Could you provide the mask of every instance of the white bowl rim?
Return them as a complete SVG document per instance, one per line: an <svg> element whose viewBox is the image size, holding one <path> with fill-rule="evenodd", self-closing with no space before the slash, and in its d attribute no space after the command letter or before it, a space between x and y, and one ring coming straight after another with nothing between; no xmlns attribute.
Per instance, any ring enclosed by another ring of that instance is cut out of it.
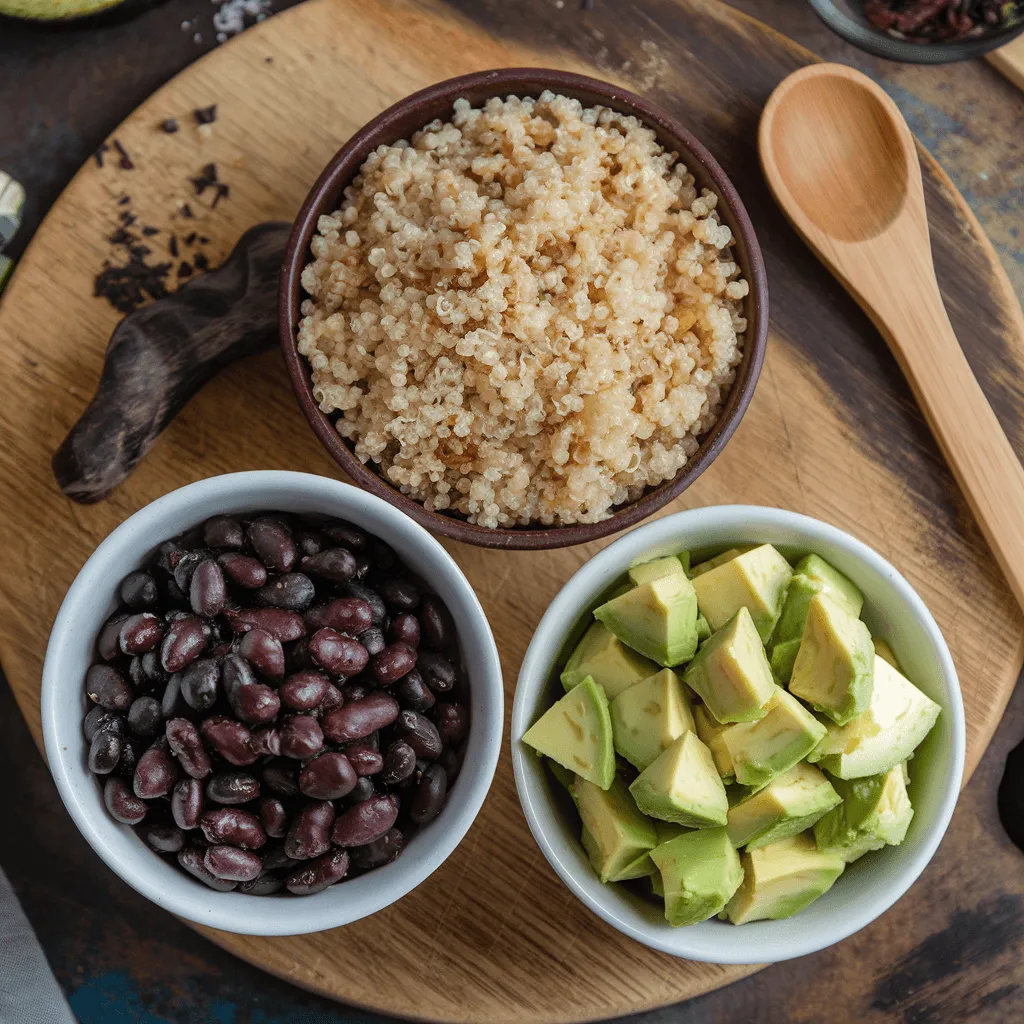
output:
<svg viewBox="0 0 1024 1024"><path fill-rule="evenodd" d="M109 534L86 561L66 593L51 630L42 674L41 719L46 757L61 798L80 831L102 860L129 885L158 905L184 919L232 933L269 936L304 934L346 925L384 909L416 888L448 858L473 824L489 790L501 752L504 712L504 686L497 648L487 619L472 586L454 559L429 532L391 504L342 480L294 471L258 470L217 475L180 487L142 507ZM102 820L84 803L74 781L79 777L92 786L96 783L76 760L76 751L61 746L59 720L65 710L56 696L65 693L57 677L61 649L81 607L92 600L90 585L97 573L112 587L130 567L117 565L124 540L144 530L152 534L154 547L166 538L158 524L200 499L223 503L224 511L275 506L261 494L283 490L336 504L336 516L345 519L357 510L408 534L426 562L440 568L459 591L467 614L457 632L465 650L468 636L476 638L473 665L466 659L473 691L479 686L488 706L486 719L475 715L466 750L466 762L474 761L471 770L457 779L453 791L464 781L464 797L448 802L431 825L430 845L339 887L342 891L368 877L380 882L350 907L320 900L335 889L307 897L262 898L231 892L215 892L182 872L180 880L189 887L182 894L165 888L154 876L161 861L153 854L154 872L126 865L108 841L115 830L126 829L103 812Z"/></svg>
<svg viewBox="0 0 1024 1024"><path fill-rule="evenodd" d="M904 576L877 552L849 533L813 517L769 506L717 505L680 511L639 527L622 536L585 563L559 591L539 623L521 664L511 718L510 741L516 787L531 833L554 870L577 898L613 927L643 944L680 958L725 964L757 964L779 962L816 952L853 935L893 906L918 878L934 854L951 819L962 782L966 742L962 694L950 651L929 609ZM534 757L524 749L521 738L529 725L530 699L537 689L548 685L553 670L546 633L557 632L560 623L577 621L581 608L578 591L599 592L644 552L712 526L717 529L734 522L737 541L742 540L744 530L754 531L764 528L788 529L806 536L809 551L817 538L845 549L887 580L910 608L929 637L942 670L942 681L949 697L942 710L950 715L952 735L951 766L938 812L926 826L927 837L914 856L872 899L863 899L856 911L840 920L825 938L808 928L795 939L752 954L743 952L741 947L753 944L736 941L737 951L709 955L705 942L694 941L692 929L663 927L647 931L636 927L605 900L595 898L579 883L574 867L562 858L556 844L540 825L537 807L546 795L527 775L526 759Z"/></svg>

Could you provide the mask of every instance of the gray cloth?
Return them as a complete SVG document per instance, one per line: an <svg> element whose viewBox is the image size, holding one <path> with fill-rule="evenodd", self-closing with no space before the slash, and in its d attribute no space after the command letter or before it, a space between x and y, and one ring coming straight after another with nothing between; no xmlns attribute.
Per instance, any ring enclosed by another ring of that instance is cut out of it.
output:
<svg viewBox="0 0 1024 1024"><path fill-rule="evenodd" d="M75 1019L47 962L42 949L6 877L0 868L0 1024L75 1024Z"/></svg>

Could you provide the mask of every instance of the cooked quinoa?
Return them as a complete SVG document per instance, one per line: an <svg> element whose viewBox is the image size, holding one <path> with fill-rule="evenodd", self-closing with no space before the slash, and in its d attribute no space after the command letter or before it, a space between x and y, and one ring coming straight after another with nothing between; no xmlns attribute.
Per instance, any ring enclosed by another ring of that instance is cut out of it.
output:
<svg viewBox="0 0 1024 1024"><path fill-rule="evenodd" d="M477 109L458 99L451 122L434 121L412 137L370 153L335 214L320 217L301 283L310 296L302 305L297 347L311 364L314 395L363 463L373 463L392 484L430 509L456 512L485 527L597 522L654 485L673 478L698 448L698 439L717 419L742 354L742 301L749 289L731 255L732 231L718 220L715 194L695 187L693 177L638 119L545 91L538 99L493 98Z"/></svg>

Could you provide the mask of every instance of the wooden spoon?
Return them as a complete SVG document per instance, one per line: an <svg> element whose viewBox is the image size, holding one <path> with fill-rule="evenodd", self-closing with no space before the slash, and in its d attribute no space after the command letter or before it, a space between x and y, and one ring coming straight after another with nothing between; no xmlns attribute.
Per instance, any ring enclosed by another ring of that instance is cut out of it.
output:
<svg viewBox="0 0 1024 1024"><path fill-rule="evenodd" d="M966 360L946 313L934 273L920 167L914 139L896 104L868 76L836 63L808 66L788 76L771 95L760 121L759 144L763 168L775 198L801 235L869 315L886 340L907 377L928 422L1018 602L1024 607L1024 471Z"/></svg>

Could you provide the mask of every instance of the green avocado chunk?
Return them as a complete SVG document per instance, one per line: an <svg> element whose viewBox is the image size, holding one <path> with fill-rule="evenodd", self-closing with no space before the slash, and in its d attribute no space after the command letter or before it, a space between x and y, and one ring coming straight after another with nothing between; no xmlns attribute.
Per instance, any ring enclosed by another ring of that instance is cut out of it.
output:
<svg viewBox="0 0 1024 1024"><path fill-rule="evenodd" d="M657 672L658 666L624 644L601 622L593 622L574 650L560 676L563 687L568 692L589 675L603 689L609 700L641 680Z"/></svg>
<svg viewBox="0 0 1024 1024"><path fill-rule="evenodd" d="M57 21L70 20L90 15L124 2L126 0L0 0L0 15L7 15L20 18L44 21Z"/></svg>
<svg viewBox="0 0 1024 1024"><path fill-rule="evenodd" d="M882 639L874 638L873 642L875 654L882 658L898 671L902 672L902 669L897 658L888 643Z"/></svg>
<svg viewBox="0 0 1024 1024"><path fill-rule="evenodd" d="M675 740L684 732L695 728L689 699L676 673L671 669L664 669L619 694L610 704L614 746L619 754L641 771L647 767Z"/></svg>
<svg viewBox="0 0 1024 1024"><path fill-rule="evenodd" d="M744 545L731 548L692 567L690 571L691 578L701 575L715 568L752 549L755 545Z"/></svg>
<svg viewBox="0 0 1024 1024"><path fill-rule="evenodd" d="M800 638L786 641L777 644L772 647L769 659L770 666L777 681L781 684L787 684L791 676L800 645Z"/></svg>
<svg viewBox="0 0 1024 1024"><path fill-rule="evenodd" d="M667 920L673 926L684 926L699 923L721 912L742 882L743 874L740 860L724 828L712 828L684 834L659 845L651 852L651 859L659 870Z"/></svg>
<svg viewBox="0 0 1024 1024"><path fill-rule="evenodd" d="M788 685L790 692L806 701L839 725L845 725L863 712L870 702L874 673L875 654L870 634L865 624L824 594L818 594L809 601L805 626Z"/></svg>
<svg viewBox="0 0 1024 1024"><path fill-rule="evenodd" d="M643 583L594 609L595 618L606 625L623 643L664 667L674 667L692 658L697 646L696 622L697 616L697 601L693 586L686 574L681 572Z"/></svg>
<svg viewBox="0 0 1024 1024"><path fill-rule="evenodd" d="M801 762L760 790L747 796L731 806L728 813L727 829L734 846L752 849L772 844L802 832L811 827L840 803L840 796L824 774L814 766Z"/></svg>
<svg viewBox="0 0 1024 1024"><path fill-rule="evenodd" d="M608 703L604 691L588 676L577 686L549 708L522 737L522 741L581 777L604 789L610 787L615 771L615 759Z"/></svg>
<svg viewBox="0 0 1024 1024"><path fill-rule="evenodd" d="M639 809L651 817L697 828L724 825L727 819L728 801L723 783L717 772L710 752L693 731L686 731L635 779L629 788Z"/></svg>
<svg viewBox="0 0 1024 1024"><path fill-rule="evenodd" d="M713 717L705 706L701 704L696 706L693 711L696 732L698 736L710 750L716 768L722 780L732 780L735 775L735 769L729 751L722 738L725 731L733 727L727 724L720 723Z"/></svg>
<svg viewBox="0 0 1024 1024"><path fill-rule="evenodd" d="M828 724L826 736L807 758L840 779L852 779L882 774L909 757L935 724L942 709L881 657L875 656L873 688L869 705L863 713L845 725Z"/></svg>
<svg viewBox="0 0 1024 1024"><path fill-rule="evenodd" d="M756 722L735 724L727 727L721 736L734 769L736 781L745 786L762 787L779 775L787 771L808 755L826 735L826 729L797 699L780 687L776 687L774 694L768 703L766 714Z"/></svg>
<svg viewBox="0 0 1024 1024"><path fill-rule="evenodd" d="M859 616L863 607L864 599L858 588L842 573L837 570L821 557L813 553L807 555L797 562L794 571L822 584L824 588L824 592L853 615Z"/></svg>
<svg viewBox="0 0 1024 1024"><path fill-rule="evenodd" d="M704 614L713 630L721 629L743 606L748 610L762 642L768 641L780 616L788 587L793 571L786 559L770 544L764 544L733 557L721 564L693 577L699 611Z"/></svg>
<svg viewBox="0 0 1024 1024"><path fill-rule="evenodd" d="M747 608L742 605L732 618L703 644L684 674L684 682L699 695L713 716L721 723L754 721L766 715L768 702L774 694L776 687L762 644Z"/></svg>
<svg viewBox="0 0 1024 1024"><path fill-rule="evenodd" d="M898 845L903 842L913 815L913 810L907 790L907 769L904 761L883 774L852 780L836 779L833 786L843 801L817 822L813 828L819 851L836 853L849 863L870 851L879 849L886 845Z"/></svg>
<svg viewBox="0 0 1024 1024"><path fill-rule="evenodd" d="M667 576L685 572L685 567L679 556L673 555L655 559L632 566L627 572L634 585L640 585Z"/></svg>
<svg viewBox="0 0 1024 1024"><path fill-rule="evenodd" d="M638 810L624 782L616 776L607 790L579 778L574 785L576 803L583 824L582 843L594 868L603 883L645 876L653 871L653 865L647 854L659 843L653 823Z"/></svg>
<svg viewBox="0 0 1024 1024"><path fill-rule="evenodd" d="M725 909L729 920L738 925L758 920L787 918L800 911L829 890L845 867L844 859L834 854L819 852L809 833L803 833L767 846L746 851L742 857L743 881Z"/></svg>

